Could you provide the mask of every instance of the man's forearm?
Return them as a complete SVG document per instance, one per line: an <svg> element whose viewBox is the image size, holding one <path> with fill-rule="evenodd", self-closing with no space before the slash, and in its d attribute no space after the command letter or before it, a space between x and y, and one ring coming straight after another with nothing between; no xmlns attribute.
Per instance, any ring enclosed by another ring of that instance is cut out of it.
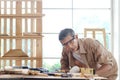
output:
<svg viewBox="0 0 120 80"><path fill-rule="evenodd" d="M96 74L100 75L106 73L104 72L108 72L112 67L113 66L109 64L105 64L101 66L101 67L96 70Z"/></svg>

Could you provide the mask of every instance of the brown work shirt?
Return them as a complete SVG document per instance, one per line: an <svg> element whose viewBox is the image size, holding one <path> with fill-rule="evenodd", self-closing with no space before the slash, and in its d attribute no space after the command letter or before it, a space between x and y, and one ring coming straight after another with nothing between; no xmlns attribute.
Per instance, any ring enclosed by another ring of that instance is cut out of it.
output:
<svg viewBox="0 0 120 80"><path fill-rule="evenodd" d="M84 39L79 39L78 44L79 42L79 54L85 65L90 68L94 68L96 70L100 67L97 65L108 64L112 65L112 69L107 72L103 73L104 74L99 74L100 76L107 77L117 75L117 71L118 69L116 61L111 53L112 52L110 52L105 48L103 46L99 41L94 39L88 38L82 38ZM76 59L73 57L73 53L72 51L67 49L64 47L63 49L61 61L61 69L64 70L69 70L74 66L76 65L75 62Z"/></svg>

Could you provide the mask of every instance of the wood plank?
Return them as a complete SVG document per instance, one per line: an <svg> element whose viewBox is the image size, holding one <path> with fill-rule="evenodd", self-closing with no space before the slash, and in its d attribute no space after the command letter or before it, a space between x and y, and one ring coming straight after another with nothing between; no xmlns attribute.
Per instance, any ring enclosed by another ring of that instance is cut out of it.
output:
<svg viewBox="0 0 120 80"><path fill-rule="evenodd" d="M40 60L42 58L34 57L0 57L0 60L7 60L5 59L14 60L23 60L21 59L26 60Z"/></svg>
<svg viewBox="0 0 120 80"><path fill-rule="evenodd" d="M1 5L0 5L0 13L1 15ZM0 0L0 4L2 3L1 2L1 0ZM1 21L1 17L0 19Z"/></svg>
<svg viewBox="0 0 120 80"><path fill-rule="evenodd" d="M27 31L28 30L28 19L27 18L25 18L25 32L29 32ZM26 53L29 53L27 52L28 51L28 42L27 43L28 39L25 39L25 43L27 44L25 45L25 51ZM25 4L27 5L27 2L25 1ZM25 6L26 7L26 6ZM26 11L26 10L25 11ZM26 13L26 12L25 12Z"/></svg>
<svg viewBox="0 0 120 80"><path fill-rule="evenodd" d="M7 1L5 0L4 3L4 14L8 13L7 12L7 3L6 5Z"/></svg>
<svg viewBox="0 0 120 80"><path fill-rule="evenodd" d="M22 18L20 17L25 18L40 18L46 15L44 14L15 14L17 15L13 14L9 14L11 15L5 14L1 14L0 17L3 18L7 17L8 18L16 18L16 17L20 18L18 17Z"/></svg>
<svg viewBox="0 0 120 80"><path fill-rule="evenodd" d="M0 39L28 39L26 38L33 39L41 39L43 37L41 36L0 36Z"/></svg>
<svg viewBox="0 0 120 80"><path fill-rule="evenodd" d="M2 45L1 44L2 43L0 38L0 53L1 53L1 49L3 49L1 48ZM0 34L1 34L1 18L0 18ZM1 66L1 60L0 60L0 66ZM2 55L0 54L0 58ZM0 1L0 4L1 4L1 1ZM1 6L0 6L0 9L1 9ZM0 10L1 11L1 10ZM1 12L0 13L1 13Z"/></svg>
<svg viewBox="0 0 120 80"><path fill-rule="evenodd" d="M22 19L20 18L16 18L16 36L21 36L23 35L19 33L22 33L22 27L21 29L22 23ZM16 4L16 14L21 14L22 8L22 2L21 1L17 1ZM22 47L22 43L21 39L16 39L16 49L21 49ZM17 66L21 66L22 64L21 60L16 60L16 64Z"/></svg>
<svg viewBox="0 0 120 80"><path fill-rule="evenodd" d="M42 54L42 49L40 45L42 45L42 40L40 39L37 40L36 53L36 57L37 57L41 58L41 60L38 61L37 59L36 63L36 67L42 67ZM37 32L42 32L42 19L37 19L36 26L37 31L36 29ZM41 1L37 1L37 13L42 13L42 2Z"/></svg>
<svg viewBox="0 0 120 80"><path fill-rule="evenodd" d="M42 40L37 40L37 47L36 48L37 50L36 51L37 51L37 54L36 53L37 57L39 57L42 58L42 48L39 46L42 45ZM42 26L42 20L41 19L37 19L37 25L36 26L37 26L37 32L42 32L42 27L41 27ZM38 61L36 61L36 65L37 67L42 67L42 59ZM40 5L40 3L37 3L37 7L38 7L38 5ZM39 11L39 9L36 10ZM39 6L40 7L40 6Z"/></svg>
<svg viewBox="0 0 120 80"><path fill-rule="evenodd" d="M13 14L13 0L10 0L10 14Z"/></svg>
<svg viewBox="0 0 120 80"><path fill-rule="evenodd" d="M31 39L31 44L30 48L31 52L30 56L33 57L33 53L34 47L33 46L34 42L33 44L34 39ZM34 19L31 19L31 32L34 32L34 26L33 28L34 24Z"/></svg>
<svg viewBox="0 0 120 80"><path fill-rule="evenodd" d="M7 34L7 25L6 22L7 24L7 19L5 17L4 20L4 32L2 33ZM6 49L6 39L4 39L4 53L3 54L7 52ZM6 14L6 13L5 12L5 14Z"/></svg>
<svg viewBox="0 0 120 80"><path fill-rule="evenodd" d="M35 50L34 43L34 39L31 39L31 48L30 46L31 50L31 55L29 56L34 57L34 55L35 53L36 55ZM37 26L34 26L34 22L35 24L34 19L33 17L31 20L31 32L35 32L35 27ZM34 8L35 2L36 1L31 1L31 14L35 14ZM33 67L33 59L31 62L31 66ZM32 53L34 52L34 54Z"/></svg>
<svg viewBox="0 0 120 80"><path fill-rule="evenodd" d="M0 58L2 55L1 55L2 52L1 51L2 48L1 48L2 45L1 45L1 39L0 39ZM0 18L0 34L1 34L1 18ZM1 66L1 60L0 60L0 66ZM1 4L1 1L0 1ZM1 9L1 6L0 9ZM1 10L0 10L1 11ZM1 13L1 12L0 13Z"/></svg>
<svg viewBox="0 0 120 80"><path fill-rule="evenodd" d="M10 61L10 66L14 66L12 64L12 60L8 60Z"/></svg>

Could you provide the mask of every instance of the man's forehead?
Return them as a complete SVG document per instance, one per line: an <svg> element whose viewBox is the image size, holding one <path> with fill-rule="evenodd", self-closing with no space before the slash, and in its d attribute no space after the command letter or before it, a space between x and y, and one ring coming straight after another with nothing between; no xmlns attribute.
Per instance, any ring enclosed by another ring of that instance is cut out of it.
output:
<svg viewBox="0 0 120 80"><path fill-rule="evenodd" d="M69 35L68 35L63 39L69 39L73 38L73 36Z"/></svg>
<svg viewBox="0 0 120 80"><path fill-rule="evenodd" d="M64 42L66 42L73 38L71 35L66 36L62 41L61 39L62 44Z"/></svg>

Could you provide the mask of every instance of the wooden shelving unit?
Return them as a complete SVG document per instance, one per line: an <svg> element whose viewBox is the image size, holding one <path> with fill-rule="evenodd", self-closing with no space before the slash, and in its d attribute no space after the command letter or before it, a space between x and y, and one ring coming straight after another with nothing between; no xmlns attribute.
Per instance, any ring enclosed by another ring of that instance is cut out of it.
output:
<svg viewBox="0 0 120 80"><path fill-rule="evenodd" d="M42 33L42 16L43 18L44 14L42 14L42 0L0 0L0 34L10 34L6 36L0 35L0 68L4 68L6 66L24 66L37 67L41 67L42 65L42 37L44 37L40 34L41 35L22 35L25 33ZM11 49L21 49L30 57L2 57L5 53L9 51ZM24 11L24 13L21 12Z"/></svg>

